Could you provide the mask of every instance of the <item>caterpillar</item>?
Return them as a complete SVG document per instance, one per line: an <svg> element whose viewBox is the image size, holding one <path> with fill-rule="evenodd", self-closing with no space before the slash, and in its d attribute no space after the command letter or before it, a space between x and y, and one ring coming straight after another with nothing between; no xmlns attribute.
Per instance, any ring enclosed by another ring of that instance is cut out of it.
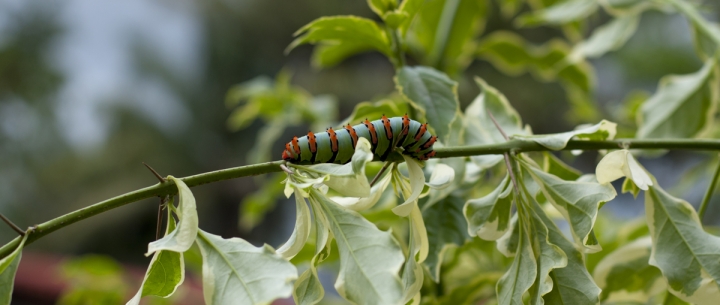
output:
<svg viewBox="0 0 720 305"><path fill-rule="evenodd" d="M329 163L344 164L350 161L354 153L355 147L359 138L366 138L371 144L375 160L385 161L396 146L404 149L403 153L419 160L426 160L435 155L433 145L437 139L427 129L427 123L423 124L411 119L406 116L388 118L384 115L379 119L371 122L367 120L355 126L347 125L341 130L328 129L324 132L318 133L309 132L306 136L295 137L285 145L285 149L282 154L282 159L288 162L296 164L308 164Z"/></svg>

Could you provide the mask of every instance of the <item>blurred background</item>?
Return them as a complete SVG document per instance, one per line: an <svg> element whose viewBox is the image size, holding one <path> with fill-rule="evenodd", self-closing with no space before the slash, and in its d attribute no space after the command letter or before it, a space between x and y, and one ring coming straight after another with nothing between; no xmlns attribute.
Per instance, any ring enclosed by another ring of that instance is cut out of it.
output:
<svg viewBox="0 0 720 305"><path fill-rule="evenodd" d="M259 77L289 77L289 83L304 89L306 94L337 100L339 106L332 110L338 121L350 114L357 103L382 98L393 92L393 65L380 53L363 53L329 69L317 69L311 65L312 46L302 46L285 55L285 50L297 29L320 16L352 14L377 19L363 0L208 0L204 1L132 0L76 0L48 2L0 0L0 211L23 228L106 199L157 182L141 162L146 162L163 175L183 176L248 164L251 149L265 124L263 120L250 121L244 130L236 131L227 123L233 108L226 106L226 94L235 85ZM676 15L653 11L644 13L638 31L622 49L591 61L596 80L592 97L601 111L593 120L572 114L576 112L560 84L542 81L527 72L508 76L484 60L474 60L465 72L453 76L460 84L460 101L465 107L479 92L471 77L480 76L503 92L536 134L566 131L581 123L596 123L598 117L618 121L616 108L635 90L654 92L660 77L670 73L691 73L700 68L687 21ZM130 204L62 229L26 248L16 281L14 304L76 304L87 294L105 298L102 303L124 303L136 290L149 260L143 255L149 242L155 239L157 199ZM201 229L226 237L239 236L257 245L267 243L277 248L290 235L294 220L294 206L281 198L264 198L277 203L264 218L251 225L242 225L240 203L263 184L262 178L242 178L193 188L198 205ZM688 170L697 172L698 178L708 175L706 167L696 168L708 156L694 153L670 153L662 158L641 160L667 188L677 184L680 176L670 174ZM560 30L545 27L518 30L491 5L483 36L498 30L517 32L530 42L539 44L563 35ZM643 206L628 196L621 196L605 207L618 218L629 219L642 214ZM306 132L311 126L301 124L283 130L265 158L278 159L284 143L293 135ZM587 174L594 172L597 154L588 153L576 158L565 156L567 161ZM708 182L681 186L685 199L697 205ZM191 279L185 288L191 305L198 295L199 285ZM592 16L585 34L609 19L601 14ZM720 5L709 3L705 12L710 19L720 19ZM0 224L0 241L5 242L15 237L14 231ZM711 204L707 219L718 219L718 202Z"/></svg>

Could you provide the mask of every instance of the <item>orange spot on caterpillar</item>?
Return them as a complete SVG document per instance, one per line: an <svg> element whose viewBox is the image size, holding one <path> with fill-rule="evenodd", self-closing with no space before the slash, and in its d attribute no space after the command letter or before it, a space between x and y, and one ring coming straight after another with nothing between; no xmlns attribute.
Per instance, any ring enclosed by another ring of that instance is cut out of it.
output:
<svg viewBox="0 0 720 305"><path fill-rule="evenodd" d="M386 135L388 139L392 139L393 138L393 134L392 127L388 118L383 114L381 119L384 126L385 127Z"/></svg>
<svg viewBox="0 0 720 305"><path fill-rule="evenodd" d="M311 152L314 153L317 151L317 147L316 138L313 132L311 130L307 135L310 148L309 146Z"/></svg>
<svg viewBox="0 0 720 305"><path fill-rule="evenodd" d="M366 117L364 124L368 129L371 135L372 144L375 145L378 143L377 140L377 136L375 128L373 124L369 121L368 121Z"/></svg>
<svg viewBox="0 0 720 305"><path fill-rule="evenodd" d="M330 139L332 152L337 152L338 150L338 140L335 131L330 127L327 132L328 132Z"/></svg>

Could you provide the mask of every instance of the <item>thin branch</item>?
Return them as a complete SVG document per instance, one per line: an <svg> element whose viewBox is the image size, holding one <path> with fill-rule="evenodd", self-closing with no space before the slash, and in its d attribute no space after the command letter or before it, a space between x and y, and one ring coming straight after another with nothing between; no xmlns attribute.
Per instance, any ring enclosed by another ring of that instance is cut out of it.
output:
<svg viewBox="0 0 720 305"><path fill-rule="evenodd" d="M715 186L717 185L718 179L720 176L720 158L719 158L717 167L715 172L702 201L698 211L698 216L701 222L709 204L709 202L714 192Z"/></svg>
<svg viewBox="0 0 720 305"><path fill-rule="evenodd" d="M516 205L519 209L520 206L519 203L520 195L516 176L515 175L514 170L511 163L509 153L505 151L503 154L508 174L510 177L513 184L516 200ZM488 109L487 112L491 120L497 129L501 134L506 141L509 141L509 137L507 135L498 123L491 112Z"/></svg>
<svg viewBox="0 0 720 305"><path fill-rule="evenodd" d="M387 161L389 162L386 162L370 183L371 188L372 187L392 163L392 162Z"/></svg>
<svg viewBox="0 0 720 305"><path fill-rule="evenodd" d="M23 236L27 233L21 229L9 219L2 214L0 212L0 217L4 222L21 236Z"/></svg>
<svg viewBox="0 0 720 305"><path fill-rule="evenodd" d="M48 234L69 225L109 210L134 202L153 197L169 195L177 191L174 184L165 183L147 187L123 194L66 214L38 225L33 232L28 232L27 245ZM720 140L686 139L665 139L661 140L643 139L621 139L610 141L592 141L572 140L561 150L585 150L616 149L625 142L630 148L639 149L701 150L720 151ZM454 147L437 148L435 158L444 158L494 154L503 154L507 152L548 151L549 149L535 142L516 140L495 144ZM286 161L269 162L226 169L180 178L188 187L192 187L213 182L283 171L279 166ZM17 237L0 248L0 257L5 257L19 245L21 237Z"/></svg>

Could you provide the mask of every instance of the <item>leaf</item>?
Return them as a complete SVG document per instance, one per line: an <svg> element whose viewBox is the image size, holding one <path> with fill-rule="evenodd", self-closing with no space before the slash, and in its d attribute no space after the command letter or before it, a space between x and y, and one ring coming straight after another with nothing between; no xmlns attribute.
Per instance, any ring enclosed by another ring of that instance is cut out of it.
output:
<svg viewBox="0 0 720 305"><path fill-rule="evenodd" d="M328 67L336 64L348 57L361 52L376 50L391 58L392 50L387 35L373 20L354 16L334 16L332 17L321 17L304 26L295 33L296 36L301 35L292 42L286 49L286 53L300 45L309 43L321 45L315 50L313 62L320 67Z"/></svg>
<svg viewBox="0 0 720 305"><path fill-rule="evenodd" d="M522 127L522 122L520 117L516 110L511 106L506 97L495 88L487 84L483 79L476 77L475 80L482 91L468 107L465 111L465 128L468 132L465 133L465 145L485 145L506 142L502 135L489 117L488 112L490 112L507 135L526 134ZM481 156L471 156L470 159L483 170L492 167L503 159L503 155L485 155Z"/></svg>
<svg viewBox="0 0 720 305"><path fill-rule="evenodd" d="M429 180L425 183L428 187L436 189L442 189L446 188L454 181L455 177L455 172L453 168L447 165L442 163L435 164L435 166Z"/></svg>
<svg viewBox="0 0 720 305"><path fill-rule="evenodd" d="M535 182L539 185L542 192L546 199L553 204L568 222L576 243L583 246L585 252L596 252L600 250L600 246L592 233L592 229L596 218L598 209L601 204L614 198L616 195L615 189L609 184L602 184L591 182L565 181L553 175L546 173L524 161L520 161L521 166L529 172Z"/></svg>
<svg viewBox="0 0 720 305"><path fill-rule="evenodd" d="M720 238L704 231L697 214L693 208L688 202L673 197L656 185L650 187L645 194L645 200L646 216L652 239L653 245L650 257L650 264L659 268L668 282L669 290L674 294L685 301L697 304L715 304L720 296L719 286L720 278Z"/></svg>
<svg viewBox="0 0 720 305"><path fill-rule="evenodd" d="M395 1L387 0L367 0L368 5L374 13L375 12L378 16L382 17L386 14L385 13L391 10L396 6L396 2Z"/></svg>
<svg viewBox="0 0 720 305"><path fill-rule="evenodd" d="M443 261L444 253L453 246L462 246L468 238L468 228L462 213L464 203L464 198L452 195L447 197L443 200L423 210L422 214L427 232L427 237L429 241L429 253L427 258L424 263L430 271L430 276L435 282L439 282L440 278L440 268Z"/></svg>
<svg viewBox="0 0 720 305"><path fill-rule="evenodd" d="M426 117L431 128L433 128L438 139L446 142L450 135L450 127L454 121L459 117L459 102L457 96L457 83L441 72L431 68L419 66L421 67L404 67L398 70L395 78L395 82L399 92L411 103L411 105Z"/></svg>
<svg viewBox="0 0 720 305"><path fill-rule="evenodd" d="M354 211L363 211L368 209L374 206L381 198L385 189L386 189L390 182L391 174L388 173L371 187L370 194L368 197L332 197L330 199L346 208L350 209ZM388 172L392 172L392 168L390 168Z"/></svg>
<svg viewBox="0 0 720 305"><path fill-rule="evenodd" d="M517 250L513 262L508 270L497 283L496 288L497 299L499 304L503 304L522 305L523 294L528 291L535 281L537 276L537 261L531 246L530 233L521 222L518 227L518 239Z"/></svg>
<svg viewBox="0 0 720 305"><path fill-rule="evenodd" d="M526 27L544 25L563 25L568 23L586 18L597 10L598 6L598 2L594 0L570 0L568 1L563 1L543 9L532 12L521 16L516 19L516 25L522 27Z"/></svg>
<svg viewBox="0 0 720 305"><path fill-rule="evenodd" d="M224 238L199 230L197 241L203 260L203 293L206 304L266 304L276 299L290 296L293 288L292 282L297 278L297 270L293 265L281 257L269 246L255 247L246 241L238 238L222 239Z"/></svg>
<svg viewBox="0 0 720 305"><path fill-rule="evenodd" d="M20 242L15 250L5 257L0 260L0 304L10 304L13 290L15 277L18 266L22 256L22 250L28 237L31 234L26 234L21 238Z"/></svg>
<svg viewBox="0 0 720 305"><path fill-rule="evenodd" d="M510 222L510 229L501 237L496 241L496 247L498 251L507 257L514 257L518 248L519 240L519 230L518 214L516 213L511 217Z"/></svg>
<svg viewBox="0 0 720 305"><path fill-rule="evenodd" d="M171 181L177 186L178 192L178 205L176 212L179 219L178 226L168 234L165 235L162 239L149 243L148 248L148 252L144 255L148 256L156 251L167 250L181 253L187 251L195 241L198 231L198 218L195 199L191 191L183 181L172 176L168 176L167 180Z"/></svg>
<svg viewBox="0 0 720 305"><path fill-rule="evenodd" d="M471 236L477 236L485 240L496 240L503 236L510 228L510 223L511 209L513 197L509 176L506 176L500 184L500 185L487 195L481 198L468 200L465 204L463 209L463 213L468 226L468 234Z"/></svg>
<svg viewBox="0 0 720 305"><path fill-rule="evenodd" d="M576 130L562 133L541 135L530 135L526 136L522 135L513 136L513 139L517 139L525 141L533 141L550 149L555 150L561 150L566 146L568 141L574 138L581 140L608 140L613 139L616 134L616 124L603 119L600 123L590 126L580 125Z"/></svg>
<svg viewBox="0 0 720 305"><path fill-rule="evenodd" d="M403 289L404 293L401 303L405 304L413 300L415 304L420 301L420 290L423 285L424 275L421 263L425 260L428 254L428 238L423 217L416 203L409 217L410 226L408 248L408 256L405 260L402 277Z"/></svg>
<svg viewBox="0 0 720 305"><path fill-rule="evenodd" d="M537 262L537 276L533 285L529 290L530 296L530 304L544 304L544 296L553 290L554 282L550 275L551 272L567 266L568 262L568 258L563 250L556 245L550 242L549 230L545 223L536 218L532 218L531 224L533 232L534 244L534 249ZM535 201L530 204L538 205Z"/></svg>
<svg viewBox="0 0 720 305"><path fill-rule="evenodd" d="M717 70L715 58L709 58L698 72L685 75L672 75L663 77L660 81L657 92L642 104L638 118L638 125L637 138L687 138L696 136L706 129L711 123L718 99L718 95L716 85L717 77L713 77L713 71Z"/></svg>
<svg viewBox="0 0 720 305"><path fill-rule="evenodd" d="M166 250L162 250L154 253L140 288L134 297L128 301L126 305L139 304L142 297L150 295L158 296L166 298L173 294L184 280L185 271L185 267L182 253ZM171 209L168 207L168 219L166 231L166 235L173 231L176 225ZM167 204L172 205L172 201Z"/></svg>
<svg viewBox="0 0 720 305"><path fill-rule="evenodd" d="M373 154L370 143L367 139L360 137L357 143L350 163L342 165L338 164L324 163L306 166L300 165L292 165L292 167L315 173L320 175L328 176L323 183L344 196L355 197L369 197L371 189L365 173L365 165L369 162L373 160ZM305 185L299 188L307 188L313 184Z"/></svg>
<svg viewBox="0 0 720 305"><path fill-rule="evenodd" d="M602 184L609 183L622 177L626 177L632 180L639 189L647 191L649 186L653 186L653 181L645 170L639 164L628 150L624 149L614 151L606 155L598 164L596 168L596 174L598 182Z"/></svg>
<svg viewBox="0 0 720 305"><path fill-rule="evenodd" d="M625 16L619 17L596 29L590 37L586 40L577 44L570 55L571 61L577 61L583 58L597 58L611 51L617 50L623 46L635 32L639 23L640 16L635 14L631 14Z"/></svg>
<svg viewBox="0 0 720 305"><path fill-rule="evenodd" d="M563 162L553 154L549 152L543 152L543 171L554 175L564 180L576 180L583 174L579 171L571 167Z"/></svg>
<svg viewBox="0 0 720 305"><path fill-rule="evenodd" d="M349 124L353 125L361 122L367 118L378 118L384 115L391 117L402 116L408 113L408 106L399 97L395 99L385 99L375 102L363 102L356 104L352 113L337 126L343 126Z"/></svg>
<svg viewBox="0 0 720 305"><path fill-rule="evenodd" d="M309 268L304 272L301 275L295 283L293 294L293 298L296 304L301 305L312 305L321 301L324 296L324 289L317 273L317 265L328 257L330 253L329 247L325 247L325 243L321 242L320 248L316 250L316 254L311 261ZM322 228L322 230L327 230L326 228Z"/></svg>
<svg viewBox="0 0 720 305"><path fill-rule="evenodd" d="M471 57L475 42L474 38L482 32L488 11L488 6L485 1L465 0L446 0L444 1L424 1L408 31L406 39L410 51L423 65L432 66L449 74L453 75L462 70L471 62Z"/></svg>
<svg viewBox="0 0 720 305"><path fill-rule="evenodd" d="M548 217L539 204L533 203L533 221L539 224L542 223L547 229L547 242L558 247L564 252L566 259L566 267L554 269L549 273L553 283L551 291L543 296L544 301L548 304L573 304L571 305L597 304L599 300L600 289L594 282L586 268L582 253L578 251L573 243L566 239L563 233L552 220Z"/></svg>
<svg viewBox="0 0 720 305"><path fill-rule="evenodd" d="M310 199L314 209L320 209L327 220L330 230L335 238L340 256L340 270L334 287L342 297L357 304L397 304L402 296L402 288L398 273L404 261L404 256L400 248L390 233L379 230L376 226L368 221L356 212L344 208L328 199L316 190L310 189Z"/></svg>
<svg viewBox="0 0 720 305"><path fill-rule="evenodd" d="M302 196L300 190L296 189L294 193L296 205L296 223L292 234L288 241L279 248L277 249L277 253L284 258L289 260L299 253L309 238L311 229L311 220L310 211L305 200Z"/></svg>
<svg viewBox="0 0 720 305"><path fill-rule="evenodd" d="M417 206L417 200L421 194L425 183L425 177L418 161L404 154L402 156L408 168L411 194L407 195L403 203L393 208L392 211L397 215L403 217L407 217L410 213L414 205Z"/></svg>
<svg viewBox="0 0 720 305"><path fill-rule="evenodd" d="M643 12L651 8L655 7L662 10L662 3L653 1L643 0L606 0L599 3L604 7L607 12L616 16L620 17L628 15L638 15Z"/></svg>
<svg viewBox="0 0 720 305"><path fill-rule="evenodd" d="M653 296L664 291L667 286L659 269L648 264L651 251L652 242L650 236L633 241L622 246L606 256L599 262L594 271L594 279L602 289L601 299L610 302L644 302Z"/></svg>
<svg viewBox="0 0 720 305"><path fill-rule="evenodd" d="M713 57L718 49L718 44L720 44L720 24L717 23L707 22L704 27L696 22L691 25L693 25L694 43L696 51L702 59L707 59Z"/></svg>
<svg viewBox="0 0 720 305"><path fill-rule="evenodd" d="M284 185L281 181L285 179L285 175L277 174L271 176L268 180L264 182L257 191L243 198L242 202L240 204L239 227L245 231L249 231L255 227L264 219L265 215L275 207L278 198L283 191Z"/></svg>

